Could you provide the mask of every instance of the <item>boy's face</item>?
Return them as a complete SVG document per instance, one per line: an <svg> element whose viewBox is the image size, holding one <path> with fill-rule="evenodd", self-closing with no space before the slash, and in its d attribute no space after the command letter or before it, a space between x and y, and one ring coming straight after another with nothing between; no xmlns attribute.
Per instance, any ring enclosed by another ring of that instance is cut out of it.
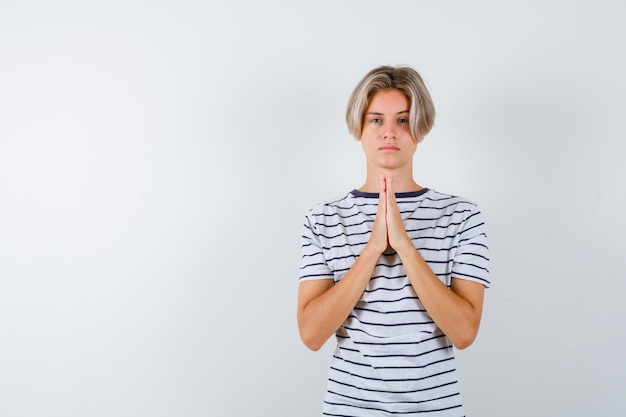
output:
<svg viewBox="0 0 626 417"><path fill-rule="evenodd" d="M409 112L410 104L408 98L398 89L385 89L377 92L372 96L364 117L361 143L369 165L387 170L401 168L408 164L411 165L417 144L412 135L409 122Z"/></svg>

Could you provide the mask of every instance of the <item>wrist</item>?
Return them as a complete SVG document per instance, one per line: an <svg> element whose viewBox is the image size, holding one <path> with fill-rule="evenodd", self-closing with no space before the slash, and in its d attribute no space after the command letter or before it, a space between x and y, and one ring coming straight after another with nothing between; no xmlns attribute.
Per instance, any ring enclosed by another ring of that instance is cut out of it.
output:
<svg viewBox="0 0 626 417"><path fill-rule="evenodd" d="M396 245L398 246L393 249L397 252L401 259L406 257L407 256L413 256L417 253L418 255L419 253L413 244L409 239L408 241L400 245Z"/></svg>
<svg viewBox="0 0 626 417"><path fill-rule="evenodd" d="M377 260L382 254L386 248L381 249L376 247L375 245L370 242L368 242L363 249L359 257L372 258Z"/></svg>

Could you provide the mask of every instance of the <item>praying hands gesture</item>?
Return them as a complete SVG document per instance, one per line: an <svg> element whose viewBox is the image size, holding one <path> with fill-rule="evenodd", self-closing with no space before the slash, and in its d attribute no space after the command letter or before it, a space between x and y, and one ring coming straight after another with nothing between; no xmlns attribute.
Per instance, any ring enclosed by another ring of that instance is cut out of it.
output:
<svg viewBox="0 0 626 417"><path fill-rule="evenodd" d="M378 252L382 254L389 246L399 253L408 249L416 250L415 249L404 227L396 200L393 188L393 173L379 175L380 189L378 207L371 237L368 243Z"/></svg>

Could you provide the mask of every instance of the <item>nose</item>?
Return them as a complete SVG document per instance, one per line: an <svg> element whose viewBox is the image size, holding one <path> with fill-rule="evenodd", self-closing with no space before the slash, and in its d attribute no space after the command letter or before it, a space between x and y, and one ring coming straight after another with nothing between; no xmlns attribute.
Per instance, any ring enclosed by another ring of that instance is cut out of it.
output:
<svg viewBox="0 0 626 417"><path fill-rule="evenodd" d="M383 133L383 139L388 140L393 140L397 139L397 127L393 124L387 124Z"/></svg>

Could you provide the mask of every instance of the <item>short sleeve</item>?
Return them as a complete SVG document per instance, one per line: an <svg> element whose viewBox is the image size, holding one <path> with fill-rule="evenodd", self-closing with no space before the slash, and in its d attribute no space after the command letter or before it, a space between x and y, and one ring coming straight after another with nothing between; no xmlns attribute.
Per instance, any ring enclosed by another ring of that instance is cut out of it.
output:
<svg viewBox="0 0 626 417"><path fill-rule="evenodd" d="M481 213L478 208L474 205L461 227L458 237L458 246L452 268L452 277L477 282L489 287L491 286L489 271L489 252L485 224Z"/></svg>
<svg viewBox="0 0 626 417"><path fill-rule="evenodd" d="M302 240L301 251L302 255L300 267L299 282L311 280L328 279L333 279L334 275L326 262L322 245L321 240L316 228L313 215L310 211L305 217L305 221L302 230Z"/></svg>

